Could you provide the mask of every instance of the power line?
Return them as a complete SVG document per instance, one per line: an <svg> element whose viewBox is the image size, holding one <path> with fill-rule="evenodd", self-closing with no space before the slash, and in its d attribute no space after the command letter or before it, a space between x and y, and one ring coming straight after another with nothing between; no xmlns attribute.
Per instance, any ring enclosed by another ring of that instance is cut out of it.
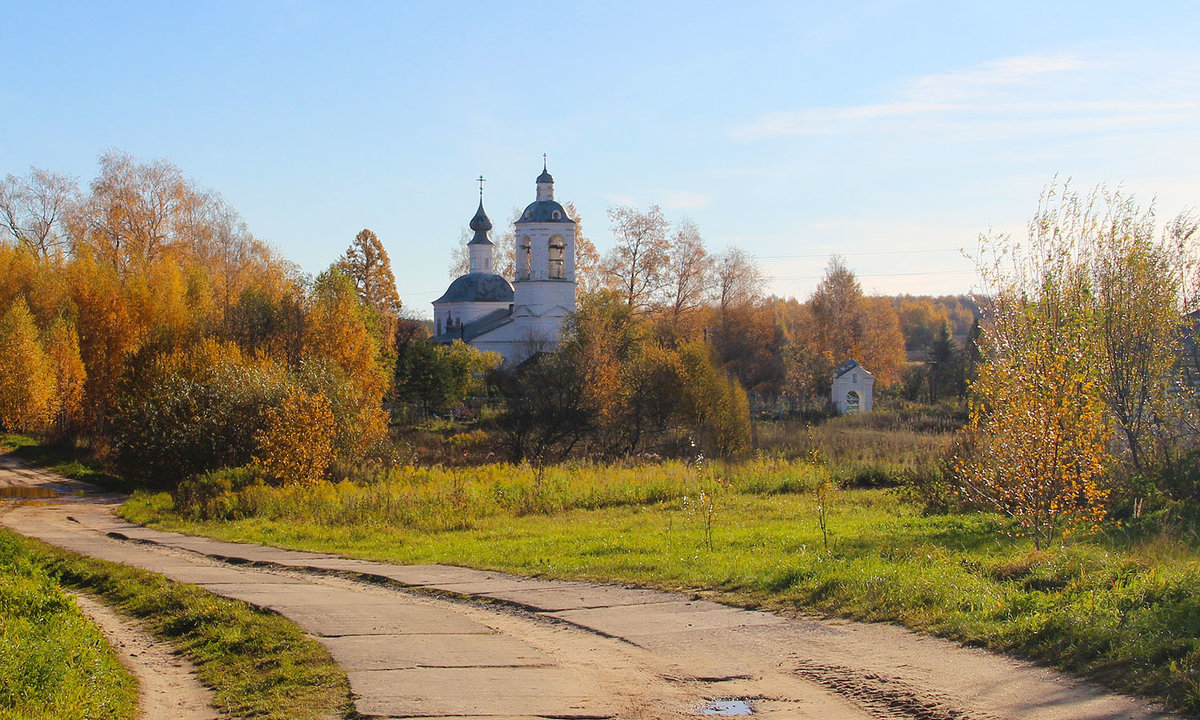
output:
<svg viewBox="0 0 1200 720"><path fill-rule="evenodd" d="M831 255L858 256L904 254L926 254L952 252L961 252L963 248L941 248L938 249L902 250L880 251L837 252L813 254L758 256L753 256L757 259L799 259L826 258Z"/></svg>
<svg viewBox="0 0 1200 720"><path fill-rule="evenodd" d="M944 275L975 275L975 271L931 271L896 273L887 273L869 274L855 273L855 277L894 277L917 276ZM807 275L803 276L787 275L767 275L771 279L779 280L790 279L816 279L824 277L823 275Z"/></svg>

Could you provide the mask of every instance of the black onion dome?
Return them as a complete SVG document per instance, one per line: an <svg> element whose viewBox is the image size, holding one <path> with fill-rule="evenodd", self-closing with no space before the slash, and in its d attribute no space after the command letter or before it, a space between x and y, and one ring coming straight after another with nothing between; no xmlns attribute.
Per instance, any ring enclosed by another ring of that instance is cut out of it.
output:
<svg viewBox="0 0 1200 720"><path fill-rule="evenodd" d="M469 226L472 231L489 231L493 229L493 225L486 213L480 200L479 206L477 212L471 221Z"/></svg>
<svg viewBox="0 0 1200 720"><path fill-rule="evenodd" d="M543 172L538 177L536 181L537 184L548 183L553 184L554 181L552 176L547 172L549 171L544 168Z"/></svg>
<svg viewBox="0 0 1200 720"><path fill-rule="evenodd" d="M516 222L521 223L548 222L575 223L568 216L564 208L558 202L551 200L534 201L528 205Z"/></svg>
<svg viewBox="0 0 1200 720"><path fill-rule="evenodd" d="M481 199L477 212L470 222L469 227L475 233L473 238L468 244L492 244L486 234L493 229L492 223L484 210Z"/></svg>
<svg viewBox="0 0 1200 720"><path fill-rule="evenodd" d="M434 304L461 302L513 302L514 293L511 284L502 276L491 273L469 273L455 279L444 294Z"/></svg>

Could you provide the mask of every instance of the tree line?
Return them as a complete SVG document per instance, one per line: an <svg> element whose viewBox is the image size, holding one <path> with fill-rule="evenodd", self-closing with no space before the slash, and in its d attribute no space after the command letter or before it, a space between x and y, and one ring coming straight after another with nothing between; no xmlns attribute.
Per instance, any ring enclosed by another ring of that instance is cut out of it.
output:
<svg viewBox="0 0 1200 720"><path fill-rule="evenodd" d="M388 431L411 421L403 408L445 414L475 395L499 396L505 404L496 428L515 457L548 457L566 452L603 456L690 452L694 443L710 454L740 453L749 443L748 394L815 406L825 405L834 366L853 356L889 385L902 379L905 338L894 301L866 296L842 260L833 259L819 288L807 302L766 296L764 276L749 253L735 248L712 254L694 222L667 220L659 208L612 208L608 216L616 243L604 257L579 233L580 300L562 350L517 372L498 369L498 359L460 344L434 345L424 323L404 316L384 245L370 229L359 232L336 263L312 278L251 233L236 211L216 193L197 187L173 164L110 151L100 158L97 176L87 184L37 168L0 181L0 426L80 443L135 477L191 476L216 467L247 465L270 479L312 480L349 469L389 449Z"/></svg>
<svg viewBox="0 0 1200 720"><path fill-rule="evenodd" d="M335 462L354 462L383 437L387 424L381 401L390 383L392 349L388 334L400 307L385 259L374 235L365 230L340 262L311 279L248 230L238 215L218 194L198 188L167 161L144 162L120 152L101 155L98 175L85 188L66 177L38 169L0 181L0 216L8 241L0 244L0 427L87 444L101 460L114 462L133 477L185 477L219 466L252 464L274 480L320 477Z"/></svg>

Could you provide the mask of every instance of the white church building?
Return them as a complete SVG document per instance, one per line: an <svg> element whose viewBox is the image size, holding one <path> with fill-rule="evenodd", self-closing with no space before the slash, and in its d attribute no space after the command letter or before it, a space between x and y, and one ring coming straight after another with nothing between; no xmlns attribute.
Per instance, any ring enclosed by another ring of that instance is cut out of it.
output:
<svg viewBox="0 0 1200 720"><path fill-rule="evenodd" d="M503 355L505 367L513 367L539 352L555 350L560 343L564 318L575 310L575 248L576 224L554 198L554 179L545 168L536 181L536 197L515 223L515 277L512 282L495 272L490 232L493 226L484 210L481 190L479 207L469 226L474 234L468 244L469 271L452 282L446 292L434 302L434 341L447 343L461 340L483 351L493 351Z"/></svg>

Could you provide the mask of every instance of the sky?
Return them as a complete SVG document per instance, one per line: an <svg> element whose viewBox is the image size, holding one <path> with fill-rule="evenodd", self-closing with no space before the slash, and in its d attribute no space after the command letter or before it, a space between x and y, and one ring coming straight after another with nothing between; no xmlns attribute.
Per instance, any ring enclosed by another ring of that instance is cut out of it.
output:
<svg viewBox="0 0 1200 720"><path fill-rule="evenodd" d="M737 246L756 256L774 294L807 299L833 253L841 254L869 293L955 294L971 292L976 283L972 255L981 232L1022 234L1044 186L1064 179L1081 192L1104 182L1171 217L1200 203L1200 7L1193 2L741 2L178 2L0 2L0 174L24 174L32 165L91 181L100 154L114 148L146 160L169 159L200 187L216 191L243 216L251 231L311 274L335 261L360 229L372 228L385 244L407 312L423 318L450 281L451 254L477 207L479 174L485 176L484 204L498 228L531 200L545 152L559 201L573 201L586 234L603 253L613 244L606 211L615 205L660 206L670 220L694 220L712 252Z"/></svg>

